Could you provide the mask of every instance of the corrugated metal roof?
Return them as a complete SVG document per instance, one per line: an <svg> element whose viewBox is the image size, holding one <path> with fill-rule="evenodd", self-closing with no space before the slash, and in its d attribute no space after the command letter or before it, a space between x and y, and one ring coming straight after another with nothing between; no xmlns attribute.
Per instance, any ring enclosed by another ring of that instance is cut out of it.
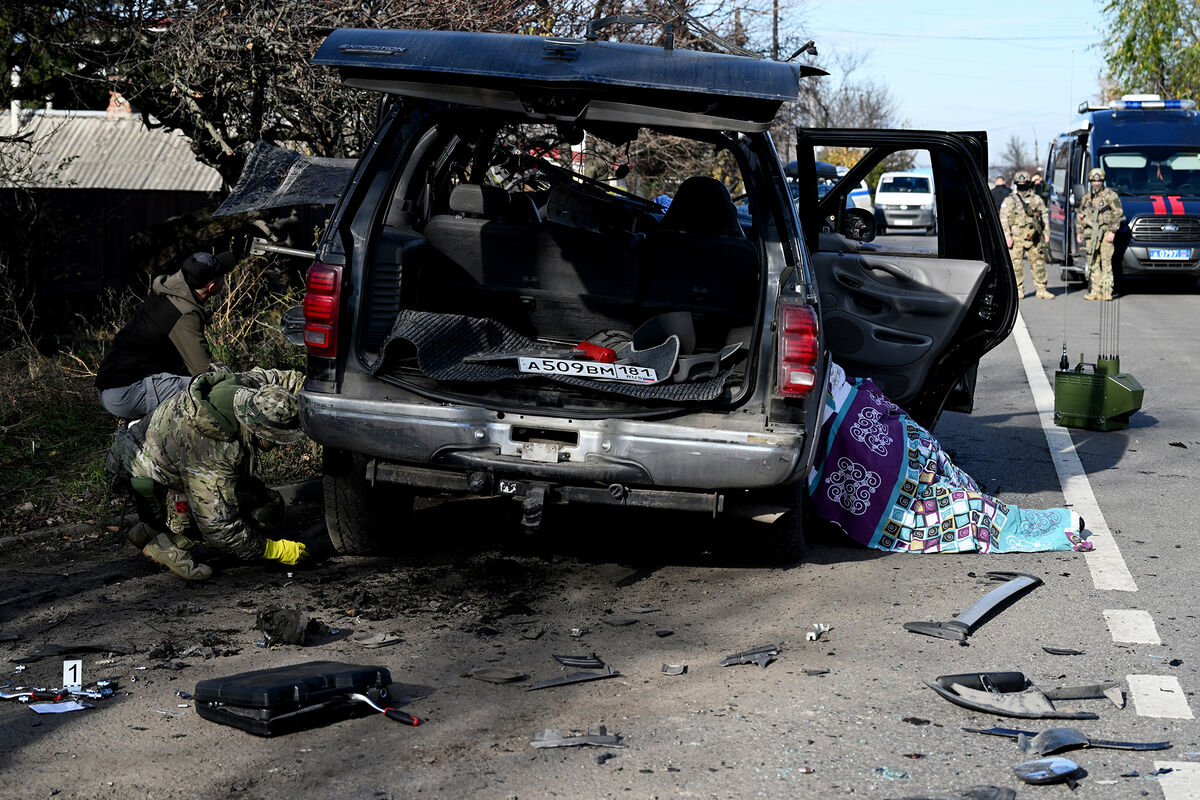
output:
<svg viewBox="0 0 1200 800"><path fill-rule="evenodd" d="M29 134L32 145L10 142L0 143L0 147L8 151L5 155L29 163L34 168L22 174L22 184L31 188L104 188L133 190L214 191L221 189L221 178L216 170L199 162L192 152L187 138L177 131L147 128L138 115L97 111L20 111L17 135ZM10 111L0 112L0 135L9 135L11 131Z"/></svg>

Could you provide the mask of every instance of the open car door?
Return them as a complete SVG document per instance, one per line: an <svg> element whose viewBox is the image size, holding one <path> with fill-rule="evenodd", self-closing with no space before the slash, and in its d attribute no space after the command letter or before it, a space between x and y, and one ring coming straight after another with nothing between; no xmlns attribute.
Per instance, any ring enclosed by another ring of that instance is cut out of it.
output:
<svg viewBox="0 0 1200 800"><path fill-rule="evenodd" d="M885 393L927 427L933 425L943 409L971 411L978 358L1007 338L1014 323L1018 300L1014 274L996 213L986 187L986 134L906 130L800 129L797 135L800 188L797 207L818 281L821 315L828 350L850 375L873 379ZM928 236L902 229L907 212L929 214L930 208L876 207L874 217L891 235L876 238L870 213L847 207L846 196L893 154L907 154L934 179L934 223ZM839 154L854 153L859 158L831 190L818 197L814 162L835 148Z"/></svg>

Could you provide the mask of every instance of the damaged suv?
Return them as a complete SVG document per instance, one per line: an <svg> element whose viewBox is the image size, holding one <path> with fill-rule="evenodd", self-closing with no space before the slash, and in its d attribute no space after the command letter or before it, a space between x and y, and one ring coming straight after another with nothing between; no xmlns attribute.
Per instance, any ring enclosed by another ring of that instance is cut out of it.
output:
<svg viewBox="0 0 1200 800"><path fill-rule="evenodd" d="M975 362L1009 333L1016 309L1013 276L984 183L985 148L980 137L900 132L824 132L837 147L859 134L863 157L829 193L793 204L769 128L781 104L797 98L799 82L824 73L811 67L705 52L646 46L599 40L450 32L346 29L329 35L312 62L337 68L345 84L389 96L378 131L366 152L334 182L345 182L308 275L303 315L308 379L301 395L302 425L324 447L326 514L330 538L343 553L377 552L401 541L415 496L508 496L520 502L525 525L536 526L560 504L603 504L752 519L750 549L790 563L803 554L803 483L813 460L829 357L843 360L852 374L869 375L928 424L946 407L967 408ZM872 243L871 213L847 207L846 196L889 153L927 147L941 188L938 251L890 255ZM287 194L324 165L300 158L277 174L276 206L296 200ZM815 188L814 141L800 148L800 184ZM692 164L693 175L672 172L676 163Z"/></svg>

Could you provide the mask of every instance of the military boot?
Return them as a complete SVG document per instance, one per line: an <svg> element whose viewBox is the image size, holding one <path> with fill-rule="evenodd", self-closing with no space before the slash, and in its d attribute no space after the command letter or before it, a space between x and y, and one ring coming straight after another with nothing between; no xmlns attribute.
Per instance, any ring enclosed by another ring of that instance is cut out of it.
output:
<svg viewBox="0 0 1200 800"><path fill-rule="evenodd" d="M1035 295L1037 299L1053 299L1056 297L1050 292L1049 292L1045 286L1038 286Z"/></svg>
<svg viewBox="0 0 1200 800"><path fill-rule="evenodd" d="M137 548L142 549L152 540L156 538L160 532L160 530L144 522L137 522L127 532L127 537Z"/></svg>
<svg viewBox="0 0 1200 800"><path fill-rule="evenodd" d="M148 558L165 567L178 576L186 580L204 580L210 578L213 573L210 566L197 563L184 547L179 546L178 541L187 542L183 537L173 537L163 532L144 546L143 552Z"/></svg>

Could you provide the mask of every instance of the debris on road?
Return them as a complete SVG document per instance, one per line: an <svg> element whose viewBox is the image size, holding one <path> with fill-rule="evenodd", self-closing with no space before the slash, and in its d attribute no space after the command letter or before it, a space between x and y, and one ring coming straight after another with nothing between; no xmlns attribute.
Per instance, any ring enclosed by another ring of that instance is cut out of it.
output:
<svg viewBox="0 0 1200 800"><path fill-rule="evenodd" d="M1006 580L1004 584L994 589L975 602L966 610L948 622L907 622L902 626L910 632L946 639L964 642L977 626L989 615L994 613L1021 594L1041 584L1042 579L1024 573L993 571L985 574L989 580Z"/></svg>
<svg viewBox="0 0 1200 800"><path fill-rule="evenodd" d="M87 703L81 703L75 700L67 700L67 701L47 703L36 703L29 706L35 713L42 714L56 714L67 713L92 708L93 706Z"/></svg>
<svg viewBox="0 0 1200 800"><path fill-rule="evenodd" d="M830 625L822 623L814 623L811 630L806 633L806 641L818 641L822 635L830 630Z"/></svg>
<svg viewBox="0 0 1200 800"><path fill-rule="evenodd" d="M661 668L661 673L670 676L674 676L686 674L687 670L687 664L673 665L664 663Z"/></svg>
<svg viewBox="0 0 1200 800"><path fill-rule="evenodd" d="M135 652L132 648L109 644L79 643L66 644L68 645L52 644L43 644L34 646L29 653L18 658L10 659L10 663L15 663L35 661L50 657L59 656L77 653L92 652L127 655Z"/></svg>
<svg viewBox="0 0 1200 800"><path fill-rule="evenodd" d="M627 746L620 743L620 735L608 733L605 726L600 726L596 734L589 733L570 736L563 736L560 729L546 729L535 733L530 743L534 748L548 748L587 745L607 747L622 748Z"/></svg>
<svg viewBox="0 0 1200 800"><path fill-rule="evenodd" d="M469 671L466 675L475 679L497 684L501 684L517 682L527 679L530 676L526 673L499 667L486 667Z"/></svg>
<svg viewBox="0 0 1200 800"><path fill-rule="evenodd" d="M721 666L728 666L744 664L756 664L764 670L780 653L782 648L776 645L764 645L755 648L730 655L724 658L719 662Z"/></svg>
<svg viewBox="0 0 1200 800"><path fill-rule="evenodd" d="M392 645L403 641L402 637L393 633L370 633L368 632L352 637L350 641L357 646L370 649L375 649Z"/></svg>
<svg viewBox="0 0 1200 800"><path fill-rule="evenodd" d="M1066 781L1070 788L1074 789L1076 779L1082 776L1083 772L1079 765L1068 759L1058 756L1054 757L1025 762L1015 765L1012 769L1019 779L1027 783L1037 785L1055 783Z"/></svg>
<svg viewBox="0 0 1200 800"><path fill-rule="evenodd" d="M605 673L595 673L583 672L539 682L527 687L527 691L531 691L558 686L584 682L620 676L620 673L609 667Z"/></svg>
<svg viewBox="0 0 1200 800"><path fill-rule="evenodd" d="M1052 696L1056 699L1078 699L1101 696L1095 693L1081 695L1082 691L1096 688L1100 686L1061 689L1045 692L1027 682L1022 672L988 672L941 676L933 682L925 681L926 685L948 701L965 708L1004 716L1024 718L1099 719L1098 715L1091 712L1057 709L1051 701Z"/></svg>
<svg viewBox="0 0 1200 800"><path fill-rule="evenodd" d="M321 635L328 632L328 628L319 620L310 617L308 613L300 609L289 609L273 607L260 610L257 616L255 628L264 632L268 642L304 645L309 635Z"/></svg>
<svg viewBox="0 0 1200 800"><path fill-rule="evenodd" d="M1015 739L1022 751L1040 756L1046 756L1069 749L1087 747L1140 751L1169 749L1171 745L1169 741L1155 742L1127 742L1096 739L1092 739L1078 729L1063 727L1050 728L1040 732L997 727L984 729L980 728L962 728L963 731L968 732L999 736Z"/></svg>
<svg viewBox="0 0 1200 800"><path fill-rule="evenodd" d="M1054 655L1074 656L1075 655L1084 655L1085 651L1073 649L1042 646L1043 651L1049 654Z"/></svg>
<svg viewBox="0 0 1200 800"><path fill-rule="evenodd" d="M1016 791L1006 787L999 787L991 785L979 785L965 789L940 792L935 796L931 795L911 796L902 800L1016 800Z"/></svg>
<svg viewBox="0 0 1200 800"><path fill-rule="evenodd" d="M553 654L553 658L565 666L586 669L603 669L605 664L594 652L589 656L574 656Z"/></svg>

